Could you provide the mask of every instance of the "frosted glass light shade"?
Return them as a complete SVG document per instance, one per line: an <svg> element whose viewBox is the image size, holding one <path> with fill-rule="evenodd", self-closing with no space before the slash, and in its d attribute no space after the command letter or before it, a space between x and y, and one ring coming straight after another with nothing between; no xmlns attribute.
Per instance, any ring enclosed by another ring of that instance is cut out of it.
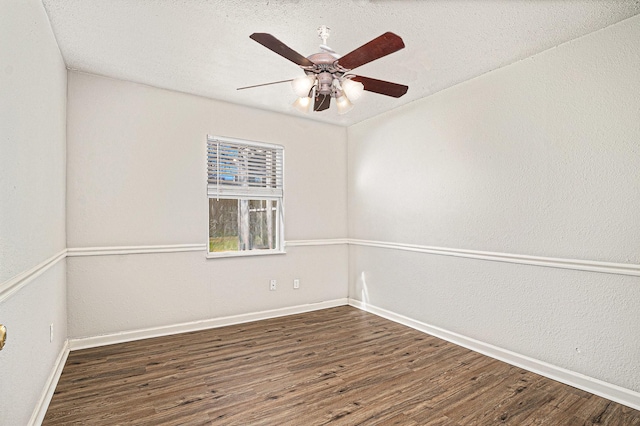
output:
<svg viewBox="0 0 640 426"><path fill-rule="evenodd" d="M364 91L364 86L362 83L354 81L350 79L344 79L341 83L342 88L344 93L351 102L357 102L362 95Z"/></svg>
<svg viewBox="0 0 640 426"><path fill-rule="evenodd" d="M346 96L342 95L336 98L336 104L338 111L339 114L344 114L350 111L353 107L353 105Z"/></svg>
<svg viewBox="0 0 640 426"><path fill-rule="evenodd" d="M298 110L304 113L308 113L311 103L312 99L309 97L305 96L303 97L299 97L293 104L294 107Z"/></svg>
<svg viewBox="0 0 640 426"><path fill-rule="evenodd" d="M294 92L298 97L302 98L308 96L311 89L315 83L315 75L304 75L306 76L299 77L292 80L291 83Z"/></svg>

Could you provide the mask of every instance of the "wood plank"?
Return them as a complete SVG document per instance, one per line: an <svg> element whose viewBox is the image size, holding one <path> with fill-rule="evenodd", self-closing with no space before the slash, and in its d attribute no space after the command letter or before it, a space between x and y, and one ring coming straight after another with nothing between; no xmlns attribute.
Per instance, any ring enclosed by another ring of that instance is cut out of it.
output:
<svg viewBox="0 0 640 426"><path fill-rule="evenodd" d="M44 420L44 425L65 425L80 424L103 425L123 424L132 425L380 425L532 425L537 424L640 425L640 412L482 355L354 308L347 306L244 324L77 351L70 354Z"/></svg>

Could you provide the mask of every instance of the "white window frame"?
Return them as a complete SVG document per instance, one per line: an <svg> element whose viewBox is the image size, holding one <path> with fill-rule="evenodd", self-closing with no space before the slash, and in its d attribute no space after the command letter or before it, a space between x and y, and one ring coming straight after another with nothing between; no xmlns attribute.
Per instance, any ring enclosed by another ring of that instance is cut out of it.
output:
<svg viewBox="0 0 640 426"><path fill-rule="evenodd" d="M210 198L224 199L247 200L277 200L275 240L276 247L272 249L243 250L218 252L210 252L209 226L207 226L207 241L206 258L215 258L280 254L285 254L284 231L284 147L280 145L226 137L207 135L207 211ZM278 182L275 188L229 186L219 179L218 166L212 164L210 160L211 156L210 150L214 144L225 144L245 146L252 148L263 148L277 151L281 157L281 171L278 175ZM215 169L217 180L213 181L212 174ZM209 225L209 210L207 216Z"/></svg>

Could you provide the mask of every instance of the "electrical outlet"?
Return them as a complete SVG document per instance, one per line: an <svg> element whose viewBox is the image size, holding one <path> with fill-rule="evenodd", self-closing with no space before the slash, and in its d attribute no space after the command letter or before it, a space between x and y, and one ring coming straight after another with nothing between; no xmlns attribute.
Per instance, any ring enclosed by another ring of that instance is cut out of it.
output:
<svg viewBox="0 0 640 426"><path fill-rule="evenodd" d="M295 289L299 289L300 287L300 280L298 279L294 279L293 282L293 288Z"/></svg>
<svg viewBox="0 0 640 426"><path fill-rule="evenodd" d="M270 291L275 291L277 288L277 281L275 279L271 279L273 280L270 280Z"/></svg>
<svg viewBox="0 0 640 426"><path fill-rule="evenodd" d="M53 342L54 332L54 328L53 328L54 326L52 322L50 325L50 342Z"/></svg>

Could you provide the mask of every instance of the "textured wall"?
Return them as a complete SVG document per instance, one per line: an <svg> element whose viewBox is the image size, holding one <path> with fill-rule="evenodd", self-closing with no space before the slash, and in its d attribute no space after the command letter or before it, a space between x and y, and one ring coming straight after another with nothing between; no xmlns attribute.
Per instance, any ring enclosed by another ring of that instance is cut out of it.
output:
<svg viewBox="0 0 640 426"><path fill-rule="evenodd" d="M42 5L37 1L10 1L2 3L0 49L2 60L0 74L0 282L4 282L52 256L65 248L65 133L66 71Z"/></svg>
<svg viewBox="0 0 640 426"><path fill-rule="evenodd" d="M319 123L117 80L72 72L69 76L68 137L68 247L77 247L196 243L206 243L208 228L206 186L206 134L212 134L285 145L285 189L286 239L344 238L346 234L346 132L344 128Z"/></svg>
<svg viewBox="0 0 640 426"><path fill-rule="evenodd" d="M640 129L638 94L640 90L640 52L637 48L640 18L636 17L612 27L493 72L349 129L350 151L350 237L459 248L619 262L640 263L640 228L631 224L640 222L640 190L638 144Z"/></svg>
<svg viewBox="0 0 640 426"><path fill-rule="evenodd" d="M206 181L206 134L212 134L285 145L285 240L346 238L347 227L346 196L346 129L207 99L116 80L71 72L69 76L68 131L68 248L184 244L206 244L208 236ZM345 246L289 248L286 255L217 259L205 259L205 252L68 258L70 337L81 337L178 323L347 297L347 255ZM274 293L267 290L271 278L280 280L280 289ZM291 294L292 278L301 278L302 288Z"/></svg>
<svg viewBox="0 0 640 426"><path fill-rule="evenodd" d="M636 264L640 263L640 158L639 154L640 126L640 17L636 17L462 84L349 129L349 234L351 238L450 248ZM379 248L351 247L350 296L409 317L640 392L638 325L637 307L640 303L640 278L571 271L395 251Z"/></svg>
<svg viewBox="0 0 640 426"><path fill-rule="evenodd" d="M286 255L260 256L245 258L206 259L203 252L172 253L74 257L68 259L69 301L69 334L71 338L89 337L142 329L175 325L187 322L231 316L339 299L347 297L347 285L348 251L345 245L317 247L288 247ZM278 291L268 291L269 279L277 279ZM295 278L301 279L301 289L294 290L291 284Z"/></svg>
<svg viewBox="0 0 640 426"><path fill-rule="evenodd" d="M0 322L8 328L8 342L0 354L0 425L26 425L29 420L66 339L65 265L63 260L29 282L13 279L65 249L65 173L66 71L42 4L36 0L9 0L0 3L0 313ZM54 342L49 342L49 326L54 323Z"/></svg>

